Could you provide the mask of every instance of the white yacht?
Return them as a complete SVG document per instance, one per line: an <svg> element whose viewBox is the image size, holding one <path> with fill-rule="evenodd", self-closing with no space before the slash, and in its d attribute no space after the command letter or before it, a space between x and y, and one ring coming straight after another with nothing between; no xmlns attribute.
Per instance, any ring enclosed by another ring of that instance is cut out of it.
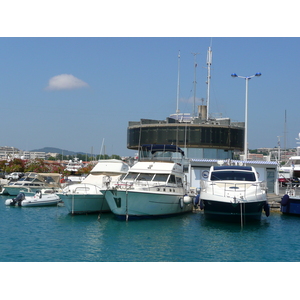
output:
<svg viewBox="0 0 300 300"><path fill-rule="evenodd" d="M22 191L27 191L29 190L34 193L42 189L49 188L56 188L60 186L60 174L56 173L42 173L28 172L21 178L17 181L15 182L11 182L3 186L3 188L5 192L12 196L16 196Z"/></svg>
<svg viewBox="0 0 300 300"><path fill-rule="evenodd" d="M179 147L172 145L143 145L140 150L138 162L130 168L127 174L118 184L115 189L108 189L103 191L109 206L111 210L118 218L127 220L137 218L146 218L161 217L191 212L193 208L193 196L189 192L186 176L184 170L184 153Z"/></svg>
<svg viewBox="0 0 300 300"><path fill-rule="evenodd" d="M201 188L200 197L200 208L204 210L204 215L208 218L224 221L240 222L244 223L246 221L259 220L261 217L263 207L268 217L269 213L269 206L267 202L266 183L258 180L258 175L254 167L248 166L212 166L210 169L207 180L201 180L200 184Z"/></svg>
<svg viewBox="0 0 300 300"><path fill-rule="evenodd" d="M125 175L130 167L126 163L120 160L112 159L108 160L99 160L95 167L91 171L89 175L80 183L76 184L72 184L65 187L62 192L58 194L71 214L77 214L92 213L110 211L109 207L101 190L108 188L112 188L117 183L121 176Z"/></svg>
<svg viewBox="0 0 300 300"><path fill-rule="evenodd" d="M286 164L287 165L282 166L281 169L282 170L283 170L286 172L290 172L290 177L296 177L300 178L300 156L291 156L288 160Z"/></svg>
<svg viewBox="0 0 300 300"><path fill-rule="evenodd" d="M84 163L80 160L80 162L77 157L75 158L73 159L75 160L69 160L68 165L67 163L66 168L65 170L70 172L75 173L80 169L83 167L84 167Z"/></svg>

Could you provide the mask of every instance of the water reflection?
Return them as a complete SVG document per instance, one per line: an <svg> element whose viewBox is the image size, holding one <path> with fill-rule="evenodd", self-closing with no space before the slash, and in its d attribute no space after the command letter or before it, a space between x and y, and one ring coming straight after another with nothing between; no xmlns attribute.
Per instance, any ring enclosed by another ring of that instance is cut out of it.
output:
<svg viewBox="0 0 300 300"><path fill-rule="evenodd" d="M247 222L242 225L239 223L235 223L225 222L207 219L204 215L200 215L199 222L200 222L199 226L209 229L214 229L226 231L238 232L245 231L249 231L265 229L270 225L270 221L266 218L264 217L263 216L261 220L252 222Z"/></svg>
<svg viewBox="0 0 300 300"><path fill-rule="evenodd" d="M65 207L51 207L31 208L7 207L0 200L0 228L3 233L0 246L0 261L69 261L80 262L84 261L97 262L117 262L121 261L138 262L159 262L163 261L178 262L256 261L300 261L299 217L284 216L280 213L271 213L270 217L262 216L261 221L254 223L247 223L242 227L238 224L219 222L205 219L203 212L193 212L185 215L155 220L119 221L110 213L101 215L98 221L98 214L71 216Z"/></svg>

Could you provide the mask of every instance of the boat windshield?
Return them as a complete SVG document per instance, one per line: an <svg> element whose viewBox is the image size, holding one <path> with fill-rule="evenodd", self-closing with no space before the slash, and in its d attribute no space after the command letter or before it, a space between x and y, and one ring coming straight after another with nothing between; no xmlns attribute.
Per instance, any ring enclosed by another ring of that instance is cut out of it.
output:
<svg viewBox="0 0 300 300"><path fill-rule="evenodd" d="M255 174L252 172L235 171L231 171L227 170L228 171L224 171L212 172L211 176L211 180L214 181L225 180L244 181L256 181Z"/></svg>
<svg viewBox="0 0 300 300"><path fill-rule="evenodd" d="M23 181L27 181L27 177L23 177L18 180L19 182Z"/></svg>
<svg viewBox="0 0 300 300"><path fill-rule="evenodd" d="M139 174L137 173L129 173L125 176L124 180L130 181L134 181Z"/></svg>
<svg viewBox="0 0 300 300"><path fill-rule="evenodd" d="M168 178L169 175L167 174L156 174L153 180L153 181L166 182Z"/></svg>
<svg viewBox="0 0 300 300"><path fill-rule="evenodd" d="M137 179L135 180L142 181L151 181L154 175L153 173L151 174L144 173L140 173Z"/></svg>
<svg viewBox="0 0 300 300"><path fill-rule="evenodd" d="M162 174L144 173L133 173L129 172L123 180L130 181L135 181L133 180L142 181L150 181L163 182L167 182L169 175L170 174Z"/></svg>

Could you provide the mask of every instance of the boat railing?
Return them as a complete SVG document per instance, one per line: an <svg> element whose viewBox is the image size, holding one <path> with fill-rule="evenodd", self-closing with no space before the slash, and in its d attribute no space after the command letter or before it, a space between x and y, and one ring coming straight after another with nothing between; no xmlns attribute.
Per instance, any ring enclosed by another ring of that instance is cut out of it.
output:
<svg viewBox="0 0 300 300"><path fill-rule="evenodd" d="M287 185L285 193L286 194L293 197L298 196L300 196L300 195L299 191L298 186L297 184L292 184L294 183L289 182Z"/></svg>
<svg viewBox="0 0 300 300"><path fill-rule="evenodd" d="M264 182L244 183L243 182L239 183L222 182L214 181L207 181L202 188L209 190L214 195L218 196L234 198L239 199L247 199L247 196L252 195L257 196L261 195L265 190L266 193L266 185Z"/></svg>
<svg viewBox="0 0 300 300"><path fill-rule="evenodd" d="M82 183L78 184L71 184L66 186L63 190L63 194L82 194L82 195L86 194L90 194L90 193L92 189L92 193L97 193L101 194L101 191L102 187L96 184L88 183Z"/></svg>
<svg viewBox="0 0 300 300"><path fill-rule="evenodd" d="M118 182L115 186L116 189L126 189L124 190L132 189L133 187L134 182L132 181L122 181Z"/></svg>
<svg viewBox="0 0 300 300"><path fill-rule="evenodd" d="M123 189L128 190L136 188L145 190L149 190L155 185L151 184L154 182L144 181L120 181L122 182L118 182L115 187L118 189ZM163 186L165 186L164 184Z"/></svg>
<svg viewBox="0 0 300 300"><path fill-rule="evenodd" d="M152 181L121 181L117 183L114 188L122 190L131 190L136 188L142 190L149 191L154 189L157 191L170 191L170 188L174 193L178 187L179 186L168 185L167 186L165 182L163 183Z"/></svg>

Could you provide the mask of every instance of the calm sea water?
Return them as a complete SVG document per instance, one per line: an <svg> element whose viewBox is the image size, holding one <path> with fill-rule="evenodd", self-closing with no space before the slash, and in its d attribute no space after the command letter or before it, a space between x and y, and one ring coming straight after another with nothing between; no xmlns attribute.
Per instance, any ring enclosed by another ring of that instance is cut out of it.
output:
<svg viewBox="0 0 300 300"><path fill-rule="evenodd" d="M7 207L4 203L7 197L1 196L0 201L0 224L1 233L0 262L300 262L300 218L291 216L285 216L278 212L272 212L268 218L264 215L259 223L247 224L242 228L239 224L231 224L215 222L206 220L202 212L196 212L184 215L162 219L149 220L123 221L116 220L112 214L102 214L99 221L98 214L71 216L63 206L29 208L23 207Z"/></svg>

